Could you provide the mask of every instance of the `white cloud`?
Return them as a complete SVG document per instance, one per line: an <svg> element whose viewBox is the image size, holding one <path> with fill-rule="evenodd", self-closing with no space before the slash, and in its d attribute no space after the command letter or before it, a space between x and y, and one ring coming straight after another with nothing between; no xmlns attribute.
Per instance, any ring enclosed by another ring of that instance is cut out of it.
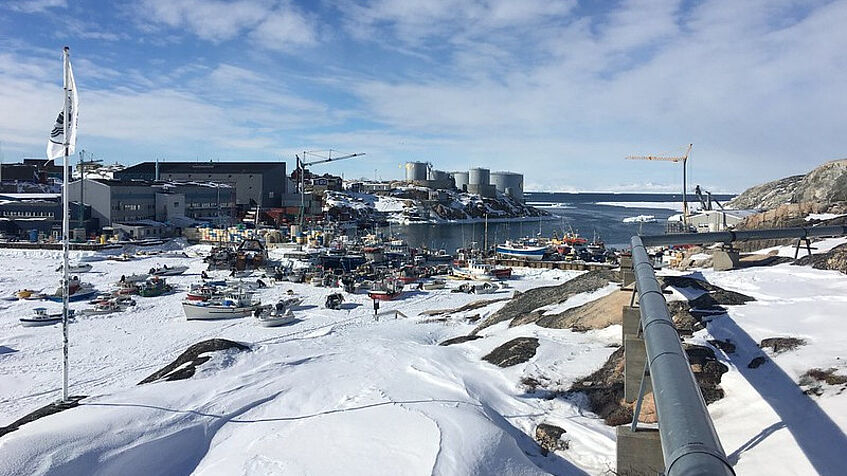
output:
<svg viewBox="0 0 847 476"><path fill-rule="evenodd" d="M187 30L202 39L217 42L229 40L245 31L253 28L269 15L272 10L273 5L270 1L258 0L240 0L232 1L210 0L144 0L139 6L139 12L154 23L162 24L172 28Z"/></svg>
<svg viewBox="0 0 847 476"><path fill-rule="evenodd" d="M6 3L5 7L11 10L26 13L37 13L45 11L52 8L67 8L67 0L17 0L15 1L10 1Z"/></svg>
<svg viewBox="0 0 847 476"><path fill-rule="evenodd" d="M317 44L318 40L316 27L314 22L289 3L283 3L265 18L250 34L250 38L255 43L268 50L291 51L296 47L311 46Z"/></svg>

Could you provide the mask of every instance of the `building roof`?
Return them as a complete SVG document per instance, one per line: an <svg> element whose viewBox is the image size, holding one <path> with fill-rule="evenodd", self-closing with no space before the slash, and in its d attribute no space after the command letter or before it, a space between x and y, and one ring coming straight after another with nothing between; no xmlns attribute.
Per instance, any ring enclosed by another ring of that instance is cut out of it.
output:
<svg viewBox="0 0 847 476"><path fill-rule="evenodd" d="M161 174L170 173L260 173L269 167L278 166L285 167L285 162L159 162L159 170ZM155 162L142 162L119 171L118 174L155 174Z"/></svg>

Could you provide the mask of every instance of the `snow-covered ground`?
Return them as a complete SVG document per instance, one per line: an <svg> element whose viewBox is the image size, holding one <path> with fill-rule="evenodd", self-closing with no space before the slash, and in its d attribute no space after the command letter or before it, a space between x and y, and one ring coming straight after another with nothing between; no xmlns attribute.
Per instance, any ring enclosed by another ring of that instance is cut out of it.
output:
<svg viewBox="0 0 847 476"><path fill-rule="evenodd" d="M344 310L324 310L323 298L333 290L291 283L262 290L256 297L269 304L291 289L306 298L297 323L279 328L262 328L249 318L215 322L185 321L180 305L184 292L156 298L137 298L138 306L124 313L79 318L71 327L71 394L90 395L81 406L26 425L0 439L0 474L543 474L607 474L615 460L614 430L567 398L542 398L546 393L528 393L521 380L529 377L560 391L602 366L620 340L620 326L582 333L526 325L509 328L506 322L484 329L481 339L446 347L436 345L445 339L468 334L474 326L464 318L479 314L483 319L504 305L505 301L446 316L423 316L424 310L456 308L476 300L509 297L513 291L558 284L578 273L553 270L518 270L510 288L483 297L442 291L408 292L403 300L383 303L381 310L398 309L408 318L374 320L370 300L364 295L348 295ZM840 474L847 463L847 395L841 386L825 386L822 396L806 396L797 385L798 377L811 368L833 369L845 376L847 275L786 265L722 272L700 271L711 283L756 297L757 301L733 307L690 340L702 344L713 338L733 340L737 352L717 355L730 368L720 384L727 396L709 406L722 443L738 474ZM23 328L16 321L43 302L0 300L0 426L58 398L61 379L61 327ZM0 250L0 280L4 297L21 288L53 290L57 286L59 253ZM191 380L135 385L198 341L217 336L249 344L254 350L212 359ZM153 257L125 262L94 261L94 272L80 275L105 290L123 274L141 273L161 263L190 265L189 275L168 279L185 289L204 267L199 258ZM541 344L531 361L503 369L480 360L494 348L515 337L537 337ZM543 457L530 436L542 421L564 428L571 448ZM803 337L807 345L778 355L757 348L763 337ZM544 309L558 313L615 291L611 285ZM759 354L772 359L754 370L746 365ZM827 241L817 246L821 252L839 243Z"/></svg>
<svg viewBox="0 0 847 476"><path fill-rule="evenodd" d="M298 312L303 321L280 328L261 328L250 318L216 322L186 322L179 305L184 293L154 298L138 298L136 307L124 313L78 319L70 328L71 394L90 395L82 406L27 425L0 439L0 474L370 474L553 474L599 473L614 465L614 431L570 402L528 394L520 382L524 376L550 382L563 388L602 365L619 339L619 326L583 334L530 326L507 329L506 323L486 329L481 340L446 347L436 345L445 339L469 333L473 326L456 314L445 320L419 314L422 310L455 308L475 300L508 297L515 290L560 283L577 273L551 270L527 270L510 282L511 288L486 297L447 292L410 292L400 301L384 303L381 310L398 309L409 318L374 321L367 295L348 295L343 311L325 310L322 303L329 289L287 283L258 293L263 302L273 302L291 289L305 297L306 310ZM58 398L61 379L61 327L22 328L16 320L44 302L0 301L0 344L15 351L0 355L0 426ZM135 385L197 341L219 336L251 345L255 350L203 365L201 374L185 381ZM20 288L53 290L57 280L58 253L0 251L0 278L7 295ZM190 275L168 279L183 288L195 281L204 264L198 259L153 257L124 263L100 261L82 278L105 290L122 274L141 273L160 263L190 265ZM539 351L530 362L503 369L480 360L493 348L515 337L538 337ZM566 459L556 453L544 457L529 436L542 421L566 428L571 445ZM466 312L486 317L505 302Z"/></svg>

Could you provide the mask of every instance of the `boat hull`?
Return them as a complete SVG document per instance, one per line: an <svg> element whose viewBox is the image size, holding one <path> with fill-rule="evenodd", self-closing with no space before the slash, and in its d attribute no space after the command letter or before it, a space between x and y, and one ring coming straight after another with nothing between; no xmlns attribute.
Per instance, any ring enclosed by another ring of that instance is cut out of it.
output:
<svg viewBox="0 0 847 476"><path fill-rule="evenodd" d="M402 295L402 291L393 292L381 291L371 291L367 293L370 299L384 301L389 301L393 300Z"/></svg>
<svg viewBox="0 0 847 476"><path fill-rule="evenodd" d="M56 317L58 318L40 319L35 319L21 318L20 322L23 327L36 327L49 326L57 324L62 322L62 317Z"/></svg>
<svg viewBox="0 0 847 476"><path fill-rule="evenodd" d="M188 320L218 320L234 318L241 318L250 316L257 307L255 306L236 308L221 306L208 305L204 306L186 303L183 303L183 308L185 315Z"/></svg>
<svg viewBox="0 0 847 476"><path fill-rule="evenodd" d="M543 258L546 251L546 247L510 248L512 247L497 246L496 252L501 255L512 258L532 260L540 260Z"/></svg>
<svg viewBox="0 0 847 476"><path fill-rule="evenodd" d="M259 318L258 321L260 326L265 327L276 327L281 326L292 323L296 321L296 317L293 315L286 316L271 318Z"/></svg>
<svg viewBox="0 0 847 476"><path fill-rule="evenodd" d="M98 295L98 291L94 290L89 291L80 292L70 295L68 299L69 302L75 302L89 299L94 296ZM62 302L63 300L62 296L51 295L46 298L47 299L54 302Z"/></svg>

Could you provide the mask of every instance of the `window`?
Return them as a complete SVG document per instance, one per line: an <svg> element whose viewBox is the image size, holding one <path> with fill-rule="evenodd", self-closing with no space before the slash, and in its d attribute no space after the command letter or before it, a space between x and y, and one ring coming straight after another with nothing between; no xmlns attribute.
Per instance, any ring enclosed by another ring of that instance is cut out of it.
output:
<svg viewBox="0 0 847 476"><path fill-rule="evenodd" d="M179 207L179 202L177 201L175 201L173 205L175 207Z"/></svg>

